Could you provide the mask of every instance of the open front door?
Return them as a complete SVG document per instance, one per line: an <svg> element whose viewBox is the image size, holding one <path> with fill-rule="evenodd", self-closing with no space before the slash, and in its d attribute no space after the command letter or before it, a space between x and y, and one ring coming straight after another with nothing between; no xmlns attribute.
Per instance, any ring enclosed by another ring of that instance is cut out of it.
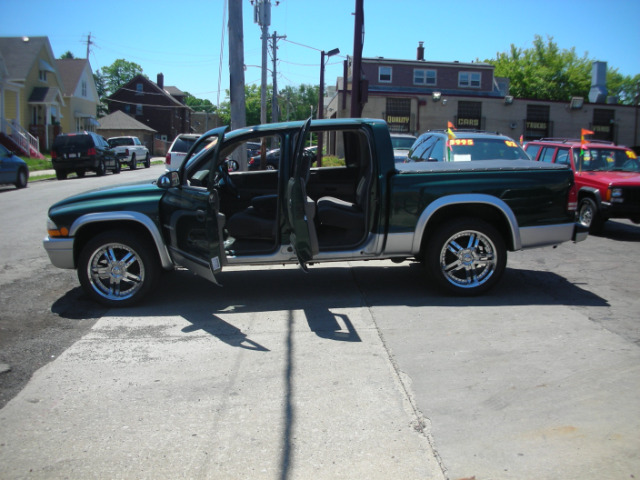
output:
<svg viewBox="0 0 640 480"><path fill-rule="evenodd" d="M226 126L211 131L199 138L190 151L178 173L169 172L175 179L161 200L161 218L170 253L176 263L217 284L214 274L221 270L224 263L224 250L222 246L222 231L223 221L219 212L220 201L217 189L220 177L224 177L221 170L224 166L219 165L219 148L223 140Z"/></svg>
<svg viewBox="0 0 640 480"><path fill-rule="evenodd" d="M286 203L287 201L288 220L291 227L290 241L302 268L307 271L306 262L310 261L318 252L318 242L314 223L315 213L315 202L307 197L306 186L312 159L304 154L304 143L310 128L311 117L305 122L298 135L294 151L294 173L288 181Z"/></svg>

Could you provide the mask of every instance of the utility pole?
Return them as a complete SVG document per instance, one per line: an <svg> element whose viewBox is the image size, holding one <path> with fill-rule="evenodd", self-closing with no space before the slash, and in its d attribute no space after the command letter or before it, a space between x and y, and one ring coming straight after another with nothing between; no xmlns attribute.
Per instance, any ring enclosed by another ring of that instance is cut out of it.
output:
<svg viewBox="0 0 640 480"><path fill-rule="evenodd" d="M277 36L277 32L274 32L272 38L272 80L273 84L272 99L272 122L274 123L278 122L279 112L277 98L278 93L277 84L277 41L280 39L286 39L286 36Z"/></svg>
<svg viewBox="0 0 640 480"><path fill-rule="evenodd" d="M232 130L246 126L245 84L244 69L243 23L242 18L242 0L229 0L229 18L228 22L229 36L229 61L230 83L231 125ZM244 153L235 159L238 163L240 170L242 171L246 170L247 159L246 156L246 149L244 149Z"/></svg>
<svg viewBox="0 0 640 480"><path fill-rule="evenodd" d="M267 111L267 102L266 98L267 84L267 64L268 42L269 37L268 32L268 28L270 24L271 16L271 4L270 0L256 0L254 10L254 23L260 24L262 35L261 34L262 43L262 65L261 88L261 110L260 123L263 124L267 123L266 117Z"/></svg>
<svg viewBox="0 0 640 480"><path fill-rule="evenodd" d="M86 44L87 44L86 51L86 58L88 61L89 57L90 51L90 46L94 44L93 43L91 39L91 31L88 36Z"/></svg>
<svg viewBox="0 0 640 480"><path fill-rule="evenodd" d="M363 4L364 0L356 0L356 7L354 25L354 47L352 67L351 109L350 117L360 117L362 112L361 97L361 63L364 38L364 19Z"/></svg>

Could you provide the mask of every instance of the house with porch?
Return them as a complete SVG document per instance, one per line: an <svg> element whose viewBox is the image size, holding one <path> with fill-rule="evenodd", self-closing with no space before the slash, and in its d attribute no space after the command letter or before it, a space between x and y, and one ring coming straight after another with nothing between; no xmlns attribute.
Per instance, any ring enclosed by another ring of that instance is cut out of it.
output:
<svg viewBox="0 0 640 480"><path fill-rule="evenodd" d="M63 94L63 82L55 66L55 60L48 37L0 37L0 52L6 71L2 76L0 92L0 141L9 148L23 155L39 156L41 149L49 150L55 137L61 130L62 109L65 105Z"/></svg>

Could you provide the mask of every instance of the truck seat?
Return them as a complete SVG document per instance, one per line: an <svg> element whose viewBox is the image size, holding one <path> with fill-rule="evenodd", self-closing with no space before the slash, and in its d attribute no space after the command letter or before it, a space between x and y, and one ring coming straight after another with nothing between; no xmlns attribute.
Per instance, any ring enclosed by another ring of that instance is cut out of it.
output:
<svg viewBox="0 0 640 480"><path fill-rule="evenodd" d="M277 194L254 197L251 201L251 205L246 209L234 214L227 220L226 227L230 235L235 238L240 239L273 240L276 235L277 221L276 223L277 205Z"/></svg>

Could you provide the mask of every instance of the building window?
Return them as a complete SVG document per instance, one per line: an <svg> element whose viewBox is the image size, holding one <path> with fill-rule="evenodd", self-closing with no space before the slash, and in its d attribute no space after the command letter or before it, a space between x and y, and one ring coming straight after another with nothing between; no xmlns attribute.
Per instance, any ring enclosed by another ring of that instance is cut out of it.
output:
<svg viewBox="0 0 640 480"><path fill-rule="evenodd" d="M47 74L46 70L39 70L39 80L46 82L47 80Z"/></svg>
<svg viewBox="0 0 640 480"><path fill-rule="evenodd" d="M527 105L527 115L525 125L524 139L527 140L537 139L549 136L551 131L550 114L550 107L547 105L541 105L533 104L531 105Z"/></svg>
<svg viewBox="0 0 640 480"><path fill-rule="evenodd" d="M435 86L437 77L436 74L436 70L414 69L414 85L428 85Z"/></svg>
<svg viewBox="0 0 640 480"><path fill-rule="evenodd" d="M611 141L614 139L614 125L615 113L613 109L608 109L594 108L592 129L594 133L593 139Z"/></svg>
<svg viewBox="0 0 640 480"><path fill-rule="evenodd" d="M459 72L458 77L458 86L462 88L479 88L481 85L481 74L477 72Z"/></svg>
<svg viewBox="0 0 640 480"><path fill-rule="evenodd" d="M387 123L391 132L400 133L408 133L410 130L411 108L411 98L386 98L386 105L385 120Z"/></svg>
<svg viewBox="0 0 640 480"><path fill-rule="evenodd" d="M379 69L379 79L378 77L379 82L384 83L391 83L392 81L392 67L382 66L380 66Z"/></svg>
<svg viewBox="0 0 640 480"><path fill-rule="evenodd" d="M87 82L83 80L81 86L81 94L83 97L87 97Z"/></svg>
<svg viewBox="0 0 640 480"><path fill-rule="evenodd" d="M458 101L458 112L456 122L456 127L466 129L482 129L482 102L466 101Z"/></svg>
<svg viewBox="0 0 640 480"><path fill-rule="evenodd" d="M143 95L143 84L141 83L137 83L136 86L136 95Z"/></svg>
<svg viewBox="0 0 640 480"><path fill-rule="evenodd" d="M136 115L142 115L143 113L143 109L141 104L137 104L136 107Z"/></svg>

